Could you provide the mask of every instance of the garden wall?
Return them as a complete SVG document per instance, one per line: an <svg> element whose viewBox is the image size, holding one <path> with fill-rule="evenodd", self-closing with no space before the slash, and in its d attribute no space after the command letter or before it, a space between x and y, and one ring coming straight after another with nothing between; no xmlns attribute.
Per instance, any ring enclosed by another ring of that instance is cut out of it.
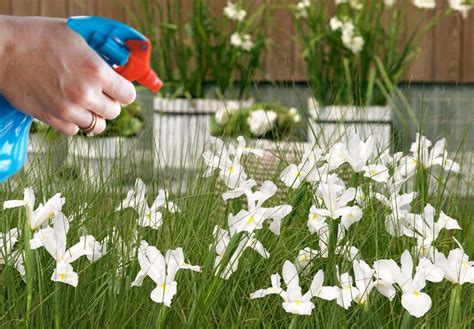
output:
<svg viewBox="0 0 474 329"><path fill-rule="evenodd" d="M421 44L422 52L406 76L406 81L423 82L474 83L474 13L471 12L468 18L463 20L459 14L452 15L425 36ZM130 22L126 7L134 0L0 0L0 14L21 15L36 15L65 17L75 15L100 15ZM272 42L269 46L278 45L265 60L264 73L258 78L262 80L277 81L306 81L304 63L301 58L299 49L294 41L292 23L288 11L282 9L277 11L274 21L279 23L269 25ZM421 13L413 9L413 14L406 18L408 24L421 24L429 18L429 12ZM299 0L269 0L276 4L282 4L297 3ZM208 0L219 8L224 6L227 0ZM193 0L182 0L184 6ZM447 5L448 0L443 0L438 2ZM445 8L437 8L439 12Z"/></svg>

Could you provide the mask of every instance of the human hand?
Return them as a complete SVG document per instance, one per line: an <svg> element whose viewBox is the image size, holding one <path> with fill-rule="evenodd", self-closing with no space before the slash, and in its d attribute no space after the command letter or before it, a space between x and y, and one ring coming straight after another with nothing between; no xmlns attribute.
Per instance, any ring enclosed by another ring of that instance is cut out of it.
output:
<svg viewBox="0 0 474 329"><path fill-rule="evenodd" d="M93 134L100 134L106 127L105 119L115 119L120 113L120 104L128 104L134 101L136 95L133 84L114 71L85 41L82 37L67 27L65 19L34 17L18 17L0 16L0 93L17 109L48 124L67 135L75 135L81 127L88 127L94 118L92 112L99 116Z"/></svg>

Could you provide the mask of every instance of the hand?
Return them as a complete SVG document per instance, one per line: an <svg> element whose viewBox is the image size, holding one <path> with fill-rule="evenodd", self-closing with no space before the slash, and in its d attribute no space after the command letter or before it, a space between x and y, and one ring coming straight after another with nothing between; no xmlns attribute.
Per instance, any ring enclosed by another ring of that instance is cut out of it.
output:
<svg viewBox="0 0 474 329"><path fill-rule="evenodd" d="M133 85L117 73L89 47L82 37L68 28L64 19L33 17L16 17L0 16L0 93L17 109L48 124L67 135L75 135L81 127L88 127L92 121L93 112L99 116L96 126L92 133L99 134L105 129L106 124L104 119L115 119L119 114L121 109L120 104L128 104L134 101L136 95Z"/></svg>

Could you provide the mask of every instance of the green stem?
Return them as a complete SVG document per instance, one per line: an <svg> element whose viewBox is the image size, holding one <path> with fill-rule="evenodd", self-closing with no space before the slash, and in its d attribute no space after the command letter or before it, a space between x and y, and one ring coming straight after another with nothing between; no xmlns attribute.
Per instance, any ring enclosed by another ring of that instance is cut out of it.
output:
<svg viewBox="0 0 474 329"><path fill-rule="evenodd" d="M460 328L459 322L461 306L462 285L458 284L455 284L452 290L451 295L449 307L449 316L448 318L449 328Z"/></svg>
<svg viewBox="0 0 474 329"><path fill-rule="evenodd" d="M29 225L29 222L26 218L24 226L24 243L25 261L26 283L27 299L25 319L25 327L28 328L30 327L30 315L33 296L34 268L34 255L30 247L30 241L32 237L32 231Z"/></svg>
<svg viewBox="0 0 474 329"><path fill-rule="evenodd" d="M297 317L296 315L291 322L289 326L289 329L295 329L299 327L298 325L299 319L298 315Z"/></svg>
<svg viewBox="0 0 474 329"><path fill-rule="evenodd" d="M328 249L328 253L329 257L331 257L336 254L335 253L337 247L338 237L338 221L330 218L329 223L329 234Z"/></svg>
<svg viewBox="0 0 474 329"><path fill-rule="evenodd" d="M57 283L54 285L56 285L54 293L55 307L55 317L54 315L55 321L55 328L57 329L61 328L60 310L61 308L61 294L60 296L61 290L61 283Z"/></svg>
<svg viewBox="0 0 474 329"><path fill-rule="evenodd" d="M406 311L404 316L403 319L402 323L400 327L400 329L412 329L413 327L413 322L412 324L413 317L408 313L410 312Z"/></svg>

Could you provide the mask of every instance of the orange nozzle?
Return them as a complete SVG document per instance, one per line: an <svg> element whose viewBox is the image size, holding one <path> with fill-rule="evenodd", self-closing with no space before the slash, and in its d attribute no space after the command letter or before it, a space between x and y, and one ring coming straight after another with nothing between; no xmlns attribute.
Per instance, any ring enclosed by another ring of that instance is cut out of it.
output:
<svg viewBox="0 0 474 329"><path fill-rule="evenodd" d="M143 86L147 88L154 93L158 92L161 88L163 84L154 71L150 67L150 60L152 47L150 41L134 40L127 40L125 43L130 51L130 56L128 62L123 66L117 67L115 70L125 78L132 82L136 81Z"/></svg>

